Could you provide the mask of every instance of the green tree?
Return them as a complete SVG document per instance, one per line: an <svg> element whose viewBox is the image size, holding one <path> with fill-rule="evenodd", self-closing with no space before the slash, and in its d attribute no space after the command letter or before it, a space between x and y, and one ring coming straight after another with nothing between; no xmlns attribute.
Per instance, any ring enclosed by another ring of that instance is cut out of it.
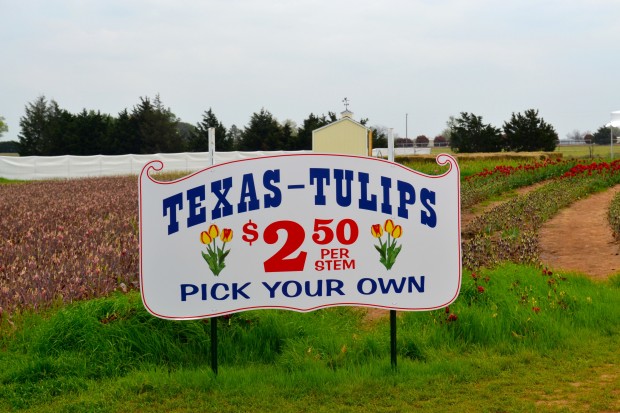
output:
<svg viewBox="0 0 620 413"><path fill-rule="evenodd" d="M503 145L503 141L500 129L496 128L489 124L483 124L481 116L477 116L466 112L462 112L459 118L455 119L450 130L450 146L454 151L463 153L482 152L497 152L502 150Z"/></svg>
<svg viewBox="0 0 620 413"><path fill-rule="evenodd" d="M46 134L47 124L49 117L46 98L40 95L35 101L27 104L25 108L25 115L20 118L20 133L17 135L20 143L20 155L24 156L37 155L43 155L44 143L46 139Z"/></svg>
<svg viewBox="0 0 620 413"><path fill-rule="evenodd" d="M521 114L513 112L510 121L504 123L503 127L506 138L506 149L519 152L522 151L539 151L537 150L554 151L558 140L558 136L554 128L540 117L538 110L530 109Z"/></svg>
<svg viewBox="0 0 620 413"><path fill-rule="evenodd" d="M196 131L196 127L189 123L180 121L177 125L177 130L184 147L187 148L189 147L189 143L191 139L192 135Z"/></svg>
<svg viewBox="0 0 620 413"><path fill-rule="evenodd" d="M67 146L65 152L69 154L83 155L108 154L110 151L111 141L110 141L114 120L110 115L103 114L99 111L89 110L84 109L73 117L72 133L71 140L66 142Z"/></svg>
<svg viewBox="0 0 620 413"><path fill-rule="evenodd" d="M325 115L317 116L311 113L303 122L302 126L298 128L298 130L295 150L312 150L312 132L330 123L330 119L327 119Z"/></svg>
<svg viewBox="0 0 620 413"><path fill-rule="evenodd" d="M179 132L178 127L179 119L173 114L169 108L165 108L162 103L159 95L157 95L152 103L148 97L140 98L141 102L133 110L131 114L131 120L137 124L138 140L140 143L140 153L162 153L181 152L186 150Z"/></svg>
<svg viewBox="0 0 620 413"><path fill-rule="evenodd" d="M593 139L595 144L604 145L611 145L612 132L614 137L614 143L616 143L618 137L620 137L620 128L614 127L610 131L610 127L605 126L601 126L593 135Z"/></svg>
<svg viewBox="0 0 620 413"><path fill-rule="evenodd" d="M20 148L19 146L19 142L15 141L0 141L0 153L19 153Z"/></svg>
<svg viewBox="0 0 620 413"><path fill-rule="evenodd" d="M0 116L0 136L1 138L3 134L8 131L8 125L7 125L4 117Z"/></svg>
<svg viewBox="0 0 620 413"><path fill-rule="evenodd" d="M259 113L253 113L250 120L249 125L244 128L240 143L239 150L246 151L260 151L283 150L282 142L283 138L281 127L271 113L263 108Z"/></svg>
<svg viewBox="0 0 620 413"><path fill-rule="evenodd" d="M387 140L388 133L388 129L384 126L376 126L371 128L372 136L372 148L387 148L388 144L388 138Z"/></svg>
<svg viewBox="0 0 620 413"><path fill-rule="evenodd" d="M136 154L141 153L141 138L138 126L138 122L131 116L127 109L123 109L113 121L111 128L110 135L108 139L109 144L104 153L113 155L126 154Z"/></svg>
<svg viewBox="0 0 620 413"><path fill-rule="evenodd" d="M49 116L47 126L47 138L44 149L43 155L47 155L54 156L71 154L71 144L75 139L75 116L65 109L61 108L56 101L52 100L48 106Z"/></svg>
<svg viewBox="0 0 620 413"><path fill-rule="evenodd" d="M233 141L228 137L226 129L213 112L210 107L209 110L203 113L202 121L197 124L196 127L195 132L191 135L188 150L195 152L205 152L209 150L208 145L208 131L211 127L215 128L215 149L218 151L229 151L233 150Z"/></svg>
<svg viewBox="0 0 620 413"><path fill-rule="evenodd" d="M239 147L241 140L242 136L242 132L234 123L229 129L227 134L227 138L228 138L232 145L233 150L237 150Z"/></svg>
<svg viewBox="0 0 620 413"><path fill-rule="evenodd" d="M20 132L18 136L20 144L20 153L23 156L34 155L61 155L66 149L67 141L71 139L72 132L72 115L65 110L60 108L58 104L53 100L48 103L44 95L38 97L35 101L26 105L25 110L25 115L20 118Z"/></svg>
<svg viewBox="0 0 620 413"><path fill-rule="evenodd" d="M299 145L298 140L298 130L295 122L289 119L283 122L281 126L282 140L283 150L297 150Z"/></svg>

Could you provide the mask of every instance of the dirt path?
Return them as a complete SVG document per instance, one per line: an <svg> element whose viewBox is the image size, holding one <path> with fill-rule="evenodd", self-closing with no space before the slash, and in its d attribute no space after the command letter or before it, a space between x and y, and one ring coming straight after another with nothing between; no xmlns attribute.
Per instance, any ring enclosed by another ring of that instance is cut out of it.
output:
<svg viewBox="0 0 620 413"><path fill-rule="evenodd" d="M620 271L620 245L615 241L607 219L609 205L615 194L620 191L620 184L604 192L598 193L577 202L562 211L553 218L544 224L539 234L540 259L542 263L552 269L571 270L581 272L595 278L605 278Z"/></svg>

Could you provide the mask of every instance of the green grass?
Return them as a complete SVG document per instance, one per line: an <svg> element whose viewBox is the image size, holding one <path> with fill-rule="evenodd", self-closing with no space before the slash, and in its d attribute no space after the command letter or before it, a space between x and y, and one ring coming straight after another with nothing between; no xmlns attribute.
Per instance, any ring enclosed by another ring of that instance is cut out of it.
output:
<svg viewBox="0 0 620 413"><path fill-rule="evenodd" d="M609 144L607 145L569 145L557 146L555 150L556 153L561 153L564 158L600 158L609 160L611 156L611 149ZM435 155L443 153L453 154L453 151L448 147L444 147L440 148L431 148L431 154ZM620 158L620 144L613 147L614 159Z"/></svg>
<svg viewBox="0 0 620 413"><path fill-rule="evenodd" d="M0 184L6 184L17 183L21 183L25 181L16 180L13 180L0 177Z"/></svg>
<svg viewBox="0 0 620 413"><path fill-rule="evenodd" d="M570 158L600 158L609 160L611 157L611 149L609 144L607 145L575 145L557 146L555 152L563 153L563 157ZM613 151L614 153L614 159L620 158L620 145L614 145Z"/></svg>
<svg viewBox="0 0 620 413"><path fill-rule="evenodd" d="M43 314L20 314L11 323L4 319L0 332L0 411L53 412L169 412L214 411L342 412L457 411L557 412L616 411L620 408L619 354L620 334L620 275L601 284L575 274L547 274L539 268L508 264L473 275L465 272L460 297L445 311L400 313L397 323L398 343L398 370L391 370L389 352L389 327L387 319L367 321L361 308L339 307L304 314L286 311L264 310L236 314L219 322L219 375L215 376L209 368L209 321L167 321L154 318L145 312L137 293L78 303Z"/></svg>

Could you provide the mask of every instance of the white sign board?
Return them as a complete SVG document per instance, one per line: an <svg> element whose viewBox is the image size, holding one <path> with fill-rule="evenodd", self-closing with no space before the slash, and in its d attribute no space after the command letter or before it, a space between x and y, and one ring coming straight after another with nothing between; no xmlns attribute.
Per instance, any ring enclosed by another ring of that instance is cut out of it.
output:
<svg viewBox="0 0 620 413"><path fill-rule="evenodd" d="M429 176L381 159L340 155L303 154L265 157L219 164L173 182L157 182L149 173L165 169L159 160L147 164L141 172L139 183L140 245L140 276L142 299L149 312L158 317L170 319L197 319L262 308L310 311L331 306L361 306L414 311L431 310L449 305L458 296L461 280L460 219L460 176L456 160L448 155L439 155L436 162L449 165L449 170L441 176Z"/></svg>

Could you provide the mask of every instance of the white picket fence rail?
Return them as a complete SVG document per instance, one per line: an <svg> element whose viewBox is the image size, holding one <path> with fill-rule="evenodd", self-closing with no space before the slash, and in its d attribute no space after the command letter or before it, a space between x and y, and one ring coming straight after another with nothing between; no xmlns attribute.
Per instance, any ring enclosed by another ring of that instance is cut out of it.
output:
<svg viewBox="0 0 620 413"><path fill-rule="evenodd" d="M212 165L209 152L199 152L197 153L175 153L140 155L109 155L75 156L71 155L57 156L27 156L23 157L9 156L0 156L0 177L8 179L25 180L58 179L111 176L138 174L142 169L144 165L153 160L161 160L164 164L164 171L196 171ZM240 152L215 152L213 164L216 164L235 160L286 154L311 153L313 151L270 151Z"/></svg>

